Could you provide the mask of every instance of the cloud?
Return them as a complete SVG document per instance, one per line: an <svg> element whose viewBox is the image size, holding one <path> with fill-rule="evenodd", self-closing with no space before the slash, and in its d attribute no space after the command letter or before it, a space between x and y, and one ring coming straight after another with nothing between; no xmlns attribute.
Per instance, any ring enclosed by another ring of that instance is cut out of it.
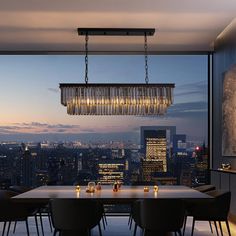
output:
<svg viewBox="0 0 236 236"><path fill-rule="evenodd" d="M87 128L79 130L82 132L89 133L93 133L97 132L97 130L92 128Z"/></svg>
<svg viewBox="0 0 236 236"><path fill-rule="evenodd" d="M15 131L10 129L2 128L0 125L0 134L16 134L19 133Z"/></svg>
<svg viewBox="0 0 236 236"><path fill-rule="evenodd" d="M201 102L199 102L179 103L175 104L168 108L167 112L165 115L161 116L143 116L144 119L149 119L147 118L156 119L167 120L171 118L182 118L195 119L201 116L202 117L203 115L207 115L208 110L208 106L207 102L199 101Z"/></svg>
<svg viewBox="0 0 236 236"><path fill-rule="evenodd" d="M166 116L169 117L190 117L195 118L200 115L202 116L203 114L207 115L208 110L208 106L207 102L199 101L201 102L199 102L180 103L172 105L169 109Z"/></svg>
<svg viewBox="0 0 236 236"><path fill-rule="evenodd" d="M203 80L202 81L194 82L195 83L184 84L178 87L177 93L176 91L174 94L174 96L179 96L194 95L192 94L198 95L207 94L207 90L208 86L207 85L207 81Z"/></svg>
<svg viewBox="0 0 236 236"><path fill-rule="evenodd" d="M67 130L63 129L57 129L56 132L59 133L66 133Z"/></svg>
<svg viewBox="0 0 236 236"><path fill-rule="evenodd" d="M48 88L48 91L55 93L59 93L59 89L55 88Z"/></svg>
<svg viewBox="0 0 236 236"><path fill-rule="evenodd" d="M0 133L4 134L17 133L61 133L63 132L65 133L76 132L74 133L79 132L80 127L79 125L59 124L51 124L36 122L32 122L30 123L14 123L11 125L0 125Z"/></svg>
<svg viewBox="0 0 236 236"><path fill-rule="evenodd" d="M29 126L33 126L44 127L49 125L45 123L34 122L30 122L32 123L23 123L24 125Z"/></svg>

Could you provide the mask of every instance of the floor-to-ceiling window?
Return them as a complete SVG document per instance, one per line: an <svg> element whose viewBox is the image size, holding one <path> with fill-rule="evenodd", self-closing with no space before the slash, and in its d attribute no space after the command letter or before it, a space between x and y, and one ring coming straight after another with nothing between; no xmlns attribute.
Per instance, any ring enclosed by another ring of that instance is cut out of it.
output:
<svg viewBox="0 0 236 236"><path fill-rule="evenodd" d="M208 76L207 55L154 55L149 57L149 83L175 83L174 98L174 103L168 110L167 115L154 117L134 116L72 116L66 115L66 108L60 104L60 98L59 83L84 83L84 56L51 55L47 56L0 56L0 105L1 109L0 122L0 183L2 188L11 185L21 185L38 186L46 184L73 184L78 183L85 184L89 181L99 181L103 184L112 184L116 179L125 184L141 184L145 183L197 185L207 182L208 156ZM89 83L145 83L144 57L140 55L100 55L98 56L89 56Z"/></svg>

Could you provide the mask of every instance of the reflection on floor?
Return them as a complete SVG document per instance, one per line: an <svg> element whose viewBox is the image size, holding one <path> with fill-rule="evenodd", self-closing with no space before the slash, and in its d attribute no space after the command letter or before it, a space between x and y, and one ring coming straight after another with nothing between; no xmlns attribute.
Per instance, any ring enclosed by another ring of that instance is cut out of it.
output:
<svg viewBox="0 0 236 236"><path fill-rule="evenodd" d="M107 225L106 230L103 230L103 236L129 236L133 235L133 227L131 231L130 229L129 231L127 223L128 221L128 217L107 217L108 223L108 227ZM211 234L209 224L206 222L196 222L195 233L194 231L194 236L209 236L216 235L216 233L214 229L214 234ZM20 221L17 225L15 234L13 234L13 223L9 235L14 236L12 235L19 236L25 236L26 234L25 223ZM35 236L37 235L35 226L34 219L30 218L29 220L30 234L31 236ZM45 236L51 236L53 235L50 230L50 229L47 217L43 219L44 223L44 226ZM189 216L187 223L186 234L184 235L191 235L191 226L192 220ZM236 235L236 226L231 224L231 236ZM96 228L95 227L92 233L92 236L98 236L98 229ZM225 234L223 235L228 235L225 227L223 227ZM141 236L141 234L138 230L136 236ZM2 228L3 224L1 223L0 222L1 228L0 233L2 233ZM42 235L41 231L40 230L40 235Z"/></svg>

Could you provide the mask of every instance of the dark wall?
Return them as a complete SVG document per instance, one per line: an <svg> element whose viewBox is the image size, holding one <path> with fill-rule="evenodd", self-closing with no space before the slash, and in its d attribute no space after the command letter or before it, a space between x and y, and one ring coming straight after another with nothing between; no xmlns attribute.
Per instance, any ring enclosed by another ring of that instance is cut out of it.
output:
<svg viewBox="0 0 236 236"><path fill-rule="evenodd" d="M220 167L221 163L231 163L232 169L236 169L236 157L228 157L222 156L222 101L223 79L223 74L228 70L234 65L236 65L236 24L232 24L216 39L215 46L215 52L213 56L213 110L212 117L213 121L212 148L212 166L214 170ZM231 208L231 213L236 216L236 174L231 174L231 175L223 173L223 174L212 172L212 183L214 184L219 188L224 189L228 189L232 191ZM232 127L232 129L236 129L236 127Z"/></svg>

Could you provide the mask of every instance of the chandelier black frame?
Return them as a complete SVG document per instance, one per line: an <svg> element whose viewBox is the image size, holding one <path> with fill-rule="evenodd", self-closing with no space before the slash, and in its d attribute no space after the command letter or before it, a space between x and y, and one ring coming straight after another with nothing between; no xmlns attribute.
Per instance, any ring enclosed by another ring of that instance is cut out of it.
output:
<svg viewBox="0 0 236 236"><path fill-rule="evenodd" d="M70 115L161 115L166 113L167 109L173 102L173 90L175 86L173 83L157 84L149 83L148 72L147 36L151 36L155 34L155 29L133 28L78 28L78 34L85 36L85 84L77 83L60 83L61 95L61 104L67 107L67 113ZM132 83L126 84L109 83L89 84L88 81L88 35L101 36L144 36L145 69L145 83L141 84Z"/></svg>

